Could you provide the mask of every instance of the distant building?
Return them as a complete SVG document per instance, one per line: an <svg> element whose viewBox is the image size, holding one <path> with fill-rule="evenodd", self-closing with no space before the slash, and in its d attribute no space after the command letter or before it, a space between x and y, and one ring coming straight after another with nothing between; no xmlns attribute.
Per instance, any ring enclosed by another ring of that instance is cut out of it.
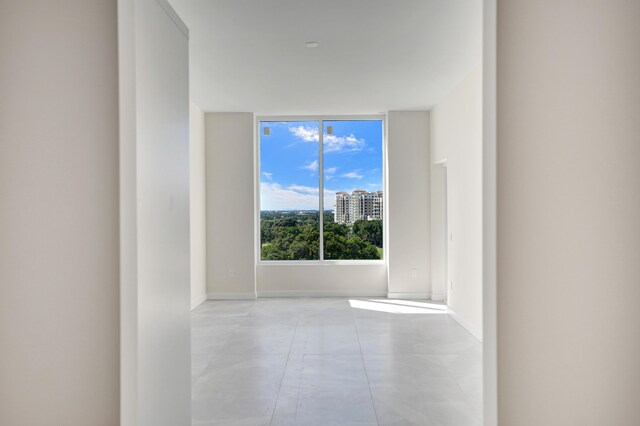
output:
<svg viewBox="0 0 640 426"><path fill-rule="evenodd" d="M370 192L363 190L356 190L350 194L346 192L340 192L336 193L336 203L334 213L334 221L337 223L350 225L359 220L383 220L383 191Z"/></svg>

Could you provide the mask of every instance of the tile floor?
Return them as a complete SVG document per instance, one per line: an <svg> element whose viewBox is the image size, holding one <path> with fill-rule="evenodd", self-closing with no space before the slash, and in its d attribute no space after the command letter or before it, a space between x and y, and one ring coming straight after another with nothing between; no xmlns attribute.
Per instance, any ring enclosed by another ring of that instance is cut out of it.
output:
<svg viewBox="0 0 640 426"><path fill-rule="evenodd" d="M421 425L472 426L482 424L482 345L461 326L444 313L444 306L433 302L405 301L377 299L315 298L311 299L261 299L254 301L207 301L192 312L192 425L319 425Z"/></svg>

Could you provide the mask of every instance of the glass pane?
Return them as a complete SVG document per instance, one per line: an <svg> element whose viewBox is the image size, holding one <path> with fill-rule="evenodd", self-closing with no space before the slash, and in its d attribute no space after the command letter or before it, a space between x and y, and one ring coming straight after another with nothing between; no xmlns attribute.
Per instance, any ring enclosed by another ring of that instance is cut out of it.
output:
<svg viewBox="0 0 640 426"><path fill-rule="evenodd" d="M354 120L352 121L325 121L323 139L324 175L324 259L383 259L383 171L383 126L381 120Z"/></svg>
<svg viewBox="0 0 640 426"><path fill-rule="evenodd" d="M262 260L319 260L319 122L260 122L260 239Z"/></svg>

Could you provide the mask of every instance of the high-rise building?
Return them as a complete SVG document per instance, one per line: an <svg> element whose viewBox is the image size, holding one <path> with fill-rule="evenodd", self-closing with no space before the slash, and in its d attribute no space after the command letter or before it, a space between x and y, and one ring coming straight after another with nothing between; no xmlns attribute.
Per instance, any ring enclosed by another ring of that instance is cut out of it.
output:
<svg viewBox="0 0 640 426"><path fill-rule="evenodd" d="M350 194L346 192L340 192L336 193L336 203L334 213L334 221L338 223L350 225L359 220L383 220L383 191L370 192L363 190L355 190Z"/></svg>
<svg viewBox="0 0 640 426"><path fill-rule="evenodd" d="M383 192L384 191L380 190L374 192L373 202L373 206L372 215L374 219L377 219L382 220L383 218Z"/></svg>
<svg viewBox="0 0 640 426"><path fill-rule="evenodd" d="M339 223L349 223L350 211L350 194L346 192L336 192L336 201L334 213L334 222Z"/></svg>

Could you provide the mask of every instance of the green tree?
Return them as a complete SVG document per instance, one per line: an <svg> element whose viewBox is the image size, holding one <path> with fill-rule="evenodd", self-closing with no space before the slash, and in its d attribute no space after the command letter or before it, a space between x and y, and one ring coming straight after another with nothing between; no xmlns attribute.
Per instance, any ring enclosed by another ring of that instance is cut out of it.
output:
<svg viewBox="0 0 640 426"><path fill-rule="evenodd" d="M381 220L357 220L353 225L352 230L353 234L361 239L370 243L378 247L382 247L383 241L383 228Z"/></svg>
<svg viewBox="0 0 640 426"><path fill-rule="evenodd" d="M325 259L339 260L380 259L377 248L373 245L355 236L348 238L334 233L324 232L324 249Z"/></svg>
<svg viewBox="0 0 640 426"><path fill-rule="evenodd" d="M262 245L261 250L261 260L314 260L319 258L319 212L261 212L260 235ZM382 223L378 221L359 221L351 227L333 222L333 215L325 211L324 216L324 258L329 259L380 259L379 251L375 245L382 246Z"/></svg>
<svg viewBox="0 0 640 426"><path fill-rule="evenodd" d="M319 231L310 225L305 225L301 233L297 235L289 246L290 257L295 260L317 260L319 251Z"/></svg>
<svg viewBox="0 0 640 426"><path fill-rule="evenodd" d="M377 248L369 242L363 240L358 237L354 236L347 240L347 252L350 259L380 259Z"/></svg>
<svg viewBox="0 0 640 426"><path fill-rule="evenodd" d="M329 232L330 233L344 237L348 237L350 231L348 226L341 224L331 222L329 223L325 223L324 225L324 229L325 233Z"/></svg>
<svg viewBox="0 0 640 426"><path fill-rule="evenodd" d="M347 246L347 240L345 237L333 232L324 232L324 258L336 260L341 259L345 259L346 248Z"/></svg>

